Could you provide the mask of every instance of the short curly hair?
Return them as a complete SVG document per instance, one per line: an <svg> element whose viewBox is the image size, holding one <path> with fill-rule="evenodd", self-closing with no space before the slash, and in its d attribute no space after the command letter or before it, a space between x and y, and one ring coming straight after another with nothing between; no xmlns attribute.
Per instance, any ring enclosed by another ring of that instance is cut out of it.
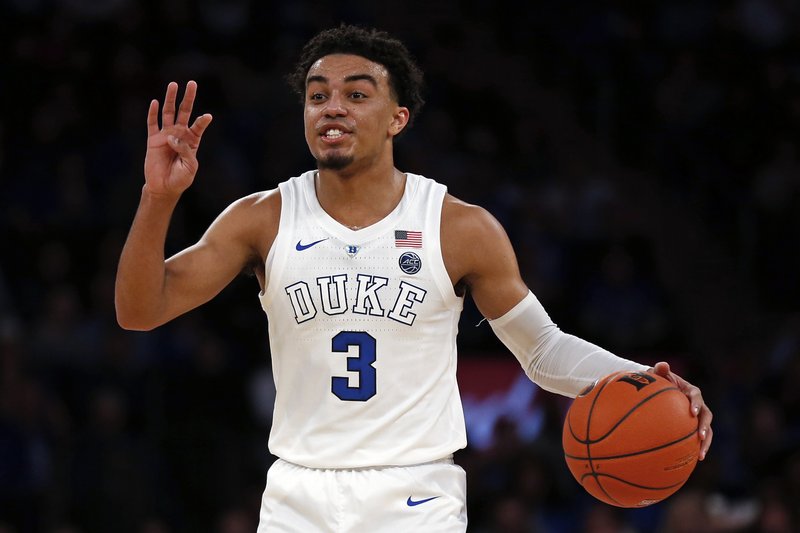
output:
<svg viewBox="0 0 800 533"><path fill-rule="evenodd" d="M342 24L338 27L322 31L310 40L303 48L300 57L293 70L287 77L289 84L302 100L305 96L307 74L312 65L323 56L334 54L348 54L357 55L384 66L388 71L390 88L399 105L409 108L408 128L425 103L422 95L424 85L423 74L404 44L384 31Z"/></svg>

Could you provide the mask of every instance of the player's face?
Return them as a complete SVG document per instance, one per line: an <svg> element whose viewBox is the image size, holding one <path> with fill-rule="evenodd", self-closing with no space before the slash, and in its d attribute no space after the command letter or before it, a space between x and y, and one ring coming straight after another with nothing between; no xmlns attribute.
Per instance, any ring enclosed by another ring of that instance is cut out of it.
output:
<svg viewBox="0 0 800 533"><path fill-rule="evenodd" d="M307 75L304 111L305 135L310 151L317 161L320 169L341 170L374 163L382 157L392 155L392 138L400 132L408 121L408 108L399 106L390 89L388 72L385 67L360 56L344 54L333 54L321 58L312 65Z"/></svg>

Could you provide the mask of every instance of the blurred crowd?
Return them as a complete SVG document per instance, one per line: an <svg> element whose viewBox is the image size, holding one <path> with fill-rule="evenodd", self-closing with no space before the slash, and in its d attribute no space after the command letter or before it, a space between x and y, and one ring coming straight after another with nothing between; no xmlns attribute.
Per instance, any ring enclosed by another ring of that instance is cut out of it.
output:
<svg viewBox="0 0 800 533"><path fill-rule="evenodd" d="M445 182L456 197L485 206L504 224L518 252L523 276L561 328L644 364L664 360L699 387L716 414L714 446L683 489L664 502L635 512L594 503L571 478L561 456L560 433L567 400L534 389L517 408L531 416L511 416L495 411L489 428L455 458L468 472L470 532L633 533L747 532L786 533L800 530L800 196L797 124L800 117L800 5L790 0L586 1L518 3L505 0L431 0L333 3L238 0L6 0L0 3L0 516L0 533L253 533L270 456L267 449L273 391L266 331L255 280L243 275L210 304L150 333L125 332L114 322L113 285L117 258L140 196L147 103L163 96L168 81L199 81L197 111L215 115L200 153L200 173L175 214L167 244L168 254L194 242L224 206L247 193L268 188L313 166L302 137L301 107L283 80L308 37L341 21L386 29L406 42L427 75L427 105L413 128L397 141L397 166ZM460 359L505 362L511 357L468 304L459 330Z"/></svg>

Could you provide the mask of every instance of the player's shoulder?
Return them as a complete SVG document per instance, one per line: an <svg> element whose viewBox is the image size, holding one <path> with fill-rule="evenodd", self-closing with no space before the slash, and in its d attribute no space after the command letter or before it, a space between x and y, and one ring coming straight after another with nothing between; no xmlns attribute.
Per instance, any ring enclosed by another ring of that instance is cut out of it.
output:
<svg viewBox="0 0 800 533"><path fill-rule="evenodd" d="M509 241L504 229L494 216L486 209L480 206L466 202L448 194L443 201L441 225L441 248L446 267L454 283L468 285L474 283L476 277L484 275L488 269L493 269L500 265L507 264L507 258L514 258Z"/></svg>
<svg viewBox="0 0 800 533"><path fill-rule="evenodd" d="M242 209L253 208L258 208L263 209L278 206L280 205L280 191L277 187L272 189L259 191L250 194L236 200L232 205L235 205Z"/></svg>
<svg viewBox="0 0 800 533"><path fill-rule="evenodd" d="M220 236L225 239L242 240L251 246L263 242L266 237L275 233L279 225L280 217L280 195L278 189L274 189L251 193L238 199L229 204L211 226L208 236Z"/></svg>
<svg viewBox="0 0 800 533"><path fill-rule="evenodd" d="M442 232L452 235L470 235L474 238L504 230L495 217L486 209L478 205L469 203L447 193L444 198L442 209Z"/></svg>
<svg viewBox="0 0 800 533"><path fill-rule="evenodd" d="M265 190L252 193L233 201L225 210L224 214L237 218L241 217L248 218L255 216L258 218L265 216L277 216L279 219L281 203L281 197L279 189L275 189Z"/></svg>
<svg viewBox="0 0 800 533"><path fill-rule="evenodd" d="M280 222L281 200L278 188L251 193L230 203L214 222L204 236L205 241L218 242L237 243L252 249L259 258L265 258L278 230Z"/></svg>

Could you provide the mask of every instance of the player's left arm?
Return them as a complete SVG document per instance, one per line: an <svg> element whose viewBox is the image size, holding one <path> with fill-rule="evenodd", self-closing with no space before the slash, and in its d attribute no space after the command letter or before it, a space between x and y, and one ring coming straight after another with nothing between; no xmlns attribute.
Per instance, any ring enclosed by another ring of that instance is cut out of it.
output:
<svg viewBox="0 0 800 533"><path fill-rule="evenodd" d="M653 369L619 357L591 343L562 331L556 326L522 279L513 247L502 225L485 209L462 202L448 195L443 206L441 232L442 251L447 269L455 287L466 286L479 310L489 321L496 334L517 358L528 376L545 389L573 397L589 383L614 371L625 370L652 371L674 382L689 398L693 415L698 417L700 437L703 441L699 458L704 458L711 441L711 412L703 400L700 389L671 372L668 363L660 362Z"/></svg>

